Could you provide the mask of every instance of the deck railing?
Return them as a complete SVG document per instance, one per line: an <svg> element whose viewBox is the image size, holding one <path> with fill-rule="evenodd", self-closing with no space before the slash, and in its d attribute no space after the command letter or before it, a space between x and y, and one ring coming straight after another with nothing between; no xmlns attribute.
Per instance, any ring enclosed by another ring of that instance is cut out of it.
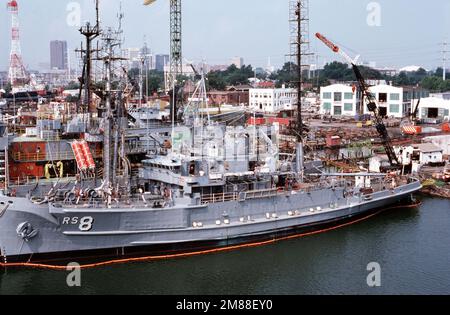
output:
<svg viewBox="0 0 450 315"><path fill-rule="evenodd" d="M60 160L73 160L75 159L74 155L72 151L65 151L63 152L34 152L30 153L18 152L11 152L11 156L15 161L22 162L35 162L46 161L55 160L53 161ZM101 158L104 151L100 150L91 150L94 158Z"/></svg>
<svg viewBox="0 0 450 315"><path fill-rule="evenodd" d="M201 202L202 204L219 203L234 201L238 200L238 193L217 193L219 194L214 194L202 195Z"/></svg>

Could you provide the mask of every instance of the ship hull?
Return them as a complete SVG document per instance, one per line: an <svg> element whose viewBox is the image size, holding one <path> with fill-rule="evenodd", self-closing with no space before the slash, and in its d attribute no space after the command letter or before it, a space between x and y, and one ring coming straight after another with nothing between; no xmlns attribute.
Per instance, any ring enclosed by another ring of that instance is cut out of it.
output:
<svg viewBox="0 0 450 315"><path fill-rule="evenodd" d="M117 258L140 257L200 252L206 250L280 239L288 236L325 229L352 222L393 205L403 202L421 187L420 183L414 182L391 191L381 192L372 196L367 200L346 199L342 196L342 191L326 189L310 193L301 193L254 200L228 202L161 210L127 209L91 210L57 208L49 210L44 207L18 211L13 209L6 210L0 218L0 246L2 254L1 261L12 262L65 263L70 262L96 262ZM27 241L19 238L16 232L17 225L25 221L39 229L38 235ZM93 228L88 231L79 231L78 221L83 217L92 217ZM191 223L201 221L205 224L200 228L193 228ZM229 222L218 225L215 219L225 217ZM63 224L71 219L76 224ZM298 211L298 215L292 213L293 209ZM241 219L250 216L250 221Z"/></svg>

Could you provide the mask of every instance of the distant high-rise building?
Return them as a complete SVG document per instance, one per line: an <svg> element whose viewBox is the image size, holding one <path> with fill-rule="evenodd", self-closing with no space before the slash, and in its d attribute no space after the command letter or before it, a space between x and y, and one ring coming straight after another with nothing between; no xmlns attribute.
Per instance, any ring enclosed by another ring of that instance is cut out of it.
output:
<svg viewBox="0 0 450 315"><path fill-rule="evenodd" d="M68 54L67 43L68 42L64 41L55 40L50 42L50 65L51 69L58 70L68 70Z"/></svg>
<svg viewBox="0 0 450 315"><path fill-rule="evenodd" d="M169 55L156 55L155 58L155 69L158 71L163 72L165 67L165 66L169 65L170 58Z"/></svg>
<svg viewBox="0 0 450 315"><path fill-rule="evenodd" d="M244 59L241 57L235 57L231 59L231 65L235 65L236 67L240 69L241 68L244 66Z"/></svg>
<svg viewBox="0 0 450 315"><path fill-rule="evenodd" d="M140 49L138 48L124 48L122 52L122 57L126 59L128 64L128 69L139 68L140 66L140 57L139 59L140 53Z"/></svg>
<svg viewBox="0 0 450 315"><path fill-rule="evenodd" d="M152 70L155 68L154 61L154 57L152 53L150 48L147 45L147 43L145 43L143 48L141 50L141 57L145 58L144 59L144 69L151 70Z"/></svg>

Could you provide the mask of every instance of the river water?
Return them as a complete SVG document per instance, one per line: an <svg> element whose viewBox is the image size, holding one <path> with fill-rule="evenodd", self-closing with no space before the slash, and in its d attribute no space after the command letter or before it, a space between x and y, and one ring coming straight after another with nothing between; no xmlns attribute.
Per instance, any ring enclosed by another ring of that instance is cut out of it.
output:
<svg viewBox="0 0 450 315"><path fill-rule="evenodd" d="M14 269L0 270L0 294L196 294L200 295L211 294L369 294L450 294L450 200L423 198L423 204L415 209L397 209L347 227L317 235L281 242L271 245L222 253L172 260L111 266L81 271L81 287L68 287L66 281L69 272L26 269ZM380 265L380 287L369 287L367 283L369 272L367 268L372 261Z"/></svg>

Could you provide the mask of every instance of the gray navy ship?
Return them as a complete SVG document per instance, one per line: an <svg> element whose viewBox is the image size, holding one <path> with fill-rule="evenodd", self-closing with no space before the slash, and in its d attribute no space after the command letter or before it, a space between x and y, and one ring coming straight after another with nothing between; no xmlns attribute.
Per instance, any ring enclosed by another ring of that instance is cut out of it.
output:
<svg viewBox="0 0 450 315"><path fill-rule="evenodd" d="M422 187L417 179L400 176L398 172L378 174L364 172L348 174L341 173L331 174L314 164L304 163L301 134L295 155L286 155L279 152L279 131L277 125L261 126L215 121L205 110L207 102L204 75L198 82L195 96L177 111L174 97L170 113L172 123L159 123L157 110L141 110L134 116L126 109L130 88L125 78L113 91L113 64L121 59L113 57L118 34L110 30L102 32L101 37L104 46L102 60L105 69L106 85L104 93L93 112L77 113L61 119L38 118L36 130L20 136L2 127L0 167L5 179L0 196L0 260L4 263L97 260L191 252L274 239L351 222L407 200ZM16 171L9 164L30 168L30 161L45 168L46 178L39 180L12 179L9 170ZM43 141L46 149L33 147L33 152L23 153L23 145ZM64 173L72 162L77 174ZM299 92L299 117L301 121L301 97ZM91 105L88 92L85 109Z"/></svg>

